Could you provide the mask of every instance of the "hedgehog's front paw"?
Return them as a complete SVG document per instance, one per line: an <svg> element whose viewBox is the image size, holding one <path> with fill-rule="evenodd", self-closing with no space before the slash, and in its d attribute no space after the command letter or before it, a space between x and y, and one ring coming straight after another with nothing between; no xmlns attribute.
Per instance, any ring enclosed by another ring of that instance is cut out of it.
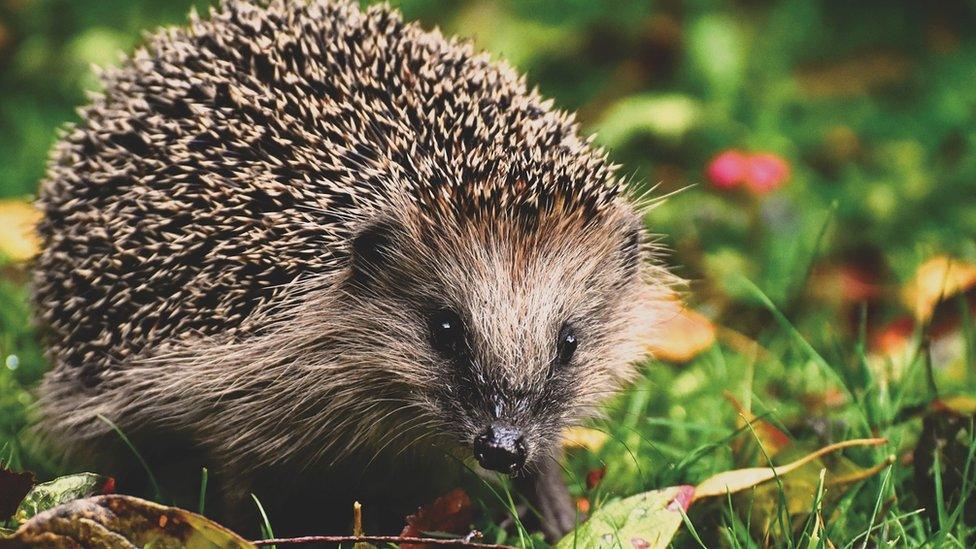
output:
<svg viewBox="0 0 976 549"><path fill-rule="evenodd" d="M528 498L532 508L537 511L538 516L530 512L526 522L538 520L537 526L545 535L549 542L556 542L576 527L585 517L578 513L563 479L557 458L544 460L537 472L530 476L517 480L520 490Z"/></svg>

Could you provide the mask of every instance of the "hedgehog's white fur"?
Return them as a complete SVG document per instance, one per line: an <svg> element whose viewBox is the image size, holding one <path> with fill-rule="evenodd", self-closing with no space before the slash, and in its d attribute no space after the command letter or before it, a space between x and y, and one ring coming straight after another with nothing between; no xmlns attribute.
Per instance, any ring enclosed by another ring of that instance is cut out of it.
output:
<svg viewBox="0 0 976 549"><path fill-rule="evenodd" d="M112 419L134 438L161 430L180 436L236 475L258 475L274 466L328 469L342 456L384 454L423 447L445 448L469 440L489 412L460 409L461 403L495 391L541 402L526 430L539 457L546 455L563 427L591 409L629 377L672 278L653 262L629 263L643 241L638 216L603 152L578 136L575 122L533 91L506 65L474 53L470 46L403 22L385 6L362 11L351 3L316 0L304 3L281 0L262 5L230 0L185 30L163 30L121 67L104 73L105 93L82 111L83 120L60 140L41 191L43 249L33 272L33 290L55 365L41 388L45 430L66 449L91 450L112 435L97 413ZM418 313L436 298L464 311L478 351L472 373L463 375L435 366ZM578 369L545 378L555 330L569 317L591 338L580 349ZM381 255L388 266L353 284L353 239L376 226L391 227Z"/></svg>

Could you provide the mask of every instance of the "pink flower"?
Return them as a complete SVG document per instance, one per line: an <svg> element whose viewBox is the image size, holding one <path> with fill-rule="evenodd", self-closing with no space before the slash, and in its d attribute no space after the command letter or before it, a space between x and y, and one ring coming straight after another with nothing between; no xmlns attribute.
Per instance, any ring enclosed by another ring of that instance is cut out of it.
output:
<svg viewBox="0 0 976 549"><path fill-rule="evenodd" d="M729 190L744 186L749 193L755 195L764 195L781 187L790 178L790 167L787 161L774 153L756 153L752 154L730 149L721 153L710 161L707 170L707 177L713 187L719 190Z"/></svg>
<svg viewBox="0 0 976 549"><path fill-rule="evenodd" d="M790 178L790 165L780 156L770 153L759 153L752 155L749 159L745 177L746 187L755 194L760 195L768 193L780 187Z"/></svg>
<svg viewBox="0 0 976 549"><path fill-rule="evenodd" d="M744 183L749 166L749 157L745 154L736 150L728 150L721 153L712 160L707 169L707 176L713 187L722 190L732 189Z"/></svg>

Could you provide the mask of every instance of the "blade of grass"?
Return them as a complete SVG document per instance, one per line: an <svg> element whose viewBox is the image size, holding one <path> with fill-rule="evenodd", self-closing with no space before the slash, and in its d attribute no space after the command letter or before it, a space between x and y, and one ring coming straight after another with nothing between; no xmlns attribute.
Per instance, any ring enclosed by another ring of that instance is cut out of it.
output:
<svg viewBox="0 0 976 549"><path fill-rule="evenodd" d="M960 490L960 494L955 508L949 518L949 525L956 524L962 514L965 510L967 502L969 502L976 487L976 476L971 475L973 465L976 458L976 437L974 437L970 444L967 458L962 473L963 485ZM969 429L972 433L974 427L973 422L971 422Z"/></svg>
<svg viewBox="0 0 976 549"><path fill-rule="evenodd" d="M862 535L865 537L860 549L867 549L870 539L870 534L873 530L875 521L880 510L885 491L893 470L893 464L888 467L883 477L869 522L868 527ZM851 542L850 546L860 538L860 536L856 536Z"/></svg>
<svg viewBox="0 0 976 549"><path fill-rule="evenodd" d="M940 451L937 449L933 452L934 458L933 469L933 473L936 497L936 508L940 535L945 536L947 530L948 522L946 514L945 501L945 496L943 488Z"/></svg>
<svg viewBox="0 0 976 549"><path fill-rule="evenodd" d="M822 222L810 251L810 257L806 264L801 277L798 278L793 289L791 303L796 304L800 300L814 269L816 262L820 255L824 240L839 207L839 201L835 198L829 206Z"/></svg>
<svg viewBox="0 0 976 549"><path fill-rule="evenodd" d="M857 402L857 398L842 378L798 331L789 320L776 306L766 294L748 278L739 276L740 281L748 290L757 299L768 309L780 325L801 348L814 363L818 365L825 374L842 388L853 402ZM858 415L866 434L871 432L869 421L860 407L856 407Z"/></svg>
<svg viewBox="0 0 976 549"><path fill-rule="evenodd" d="M208 481L208 469L203 466L201 476L201 481L198 502L198 513L203 516L205 511L205 506L206 492Z"/></svg>
<svg viewBox="0 0 976 549"><path fill-rule="evenodd" d="M726 494L730 525L726 525L726 529L733 549L738 549L741 545L738 538L739 538L737 529L741 523L735 513L731 495L731 492L727 491Z"/></svg>
<svg viewBox="0 0 976 549"><path fill-rule="evenodd" d="M696 529L688 517L684 509L681 505L677 505L676 507L680 514L681 514L682 520L689 532L692 536L697 542L702 549L709 549L702 540Z"/></svg>
<svg viewBox="0 0 976 549"><path fill-rule="evenodd" d="M790 526L789 509L784 486L781 478L776 468L753 427L751 422L747 422L746 425L752 434L763 457L767 464L772 470L777 487L778 494L777 515L777 520L780 524L781 534L787 541L787 546L791 548L795 546Z"/></svg>
<svg viewBox="0 0 976 549"><path fill-rule="evenodd" d="M519 534L521 540L528 536L527 530L522 523L512 499L510 491L507 485L502 485L505 492L505 498L490 482L480 475L455 455L448 453L444 453L445 457L454 461L465 471L480 482L509 512Z"/></svg>
<svg viewBox="0 0 976 549"><path fill-rule="evenodd" d="M251 496L256 505L262 520L261 527L262 534L267 539L272 539L275 537L269 520L264 508L259 499L255 494L251 493ZM272 544L272 549L277 549Z"/></svg>
<svg viewBox="0 0 976 549"><path fill-rule="evenodd" d="M808 547L812 547L812 543L816 540L819 547L819 536L817 530L820 514L822 510L822 500L824 491L826 468L821 468L818 478L818 483L811 509L804 523L803 529L801 531L801 543L804 536L808 539ZM808 530L812 530L812 534L808 533Z"/></svg>
<svg viewBox="0 0 976 549"><path fill-rule="evenodd" d="M506 502L509 511L512 515L516 526L516 530L519 538L519 544L522 548L527 546L526 539L530 536L518 517L518 511L516 506L512 497L512 489L507 481L502 484L506 498Z"/></svg>

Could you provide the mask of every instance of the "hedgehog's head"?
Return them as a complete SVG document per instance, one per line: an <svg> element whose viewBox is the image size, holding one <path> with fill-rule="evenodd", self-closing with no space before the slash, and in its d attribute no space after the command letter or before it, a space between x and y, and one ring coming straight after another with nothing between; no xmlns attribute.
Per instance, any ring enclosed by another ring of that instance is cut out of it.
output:
<svg viewBox="0 0 976 549"><path fill-rule="evenodd" d="M525 215L470 216L455 212L416 212L404 218L376 220L360 229L352 241L350 283L356 315L365 323L362 345L382 347L372 349L385 373L399 377L405 398L422 411L427 424L469 447L484 468L515 474L550 456L566 426L592 412L595 406L631 376L634 362L643 356L648 332L653 329L660 303L669 292L667 273L652 263L640 218L628 203L616 201L597 212L573 214Z"/></svg>

